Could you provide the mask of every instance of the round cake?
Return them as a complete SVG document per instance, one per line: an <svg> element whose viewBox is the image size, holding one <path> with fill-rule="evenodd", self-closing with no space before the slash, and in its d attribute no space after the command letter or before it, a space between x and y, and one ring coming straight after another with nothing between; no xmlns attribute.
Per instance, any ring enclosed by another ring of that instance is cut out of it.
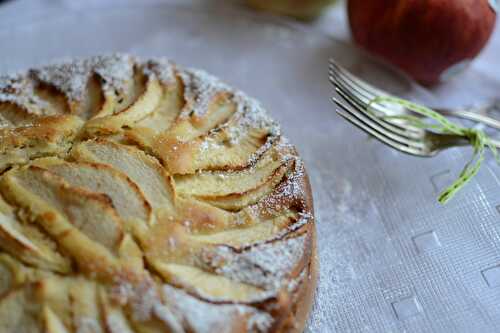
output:
<svg viewBox="0 0 500 333"><path fill-rule="evenodd" d="M311 192L304 166L295 149L281 134L278 124L269 118L260 103L202 71L184 68L164 59L144 60L125 55L109 55L69 61L0 78L0 333L40 332L115 333L140 332L299 332L303 330L313 297L317 273L315 233Z"/></svg>

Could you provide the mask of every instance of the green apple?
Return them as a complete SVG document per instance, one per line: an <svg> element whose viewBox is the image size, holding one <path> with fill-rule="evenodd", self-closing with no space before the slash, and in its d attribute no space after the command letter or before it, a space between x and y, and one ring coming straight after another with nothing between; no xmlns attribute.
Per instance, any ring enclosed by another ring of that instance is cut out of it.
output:
<svg viewBox="0 0 500 333"><path fill-rule="evenodd" d="M290 16L302 20L312 20L319 16L329 5L333 4L337 0L247 0L248 4L255 9L269 11L277 14Z"/></svg>

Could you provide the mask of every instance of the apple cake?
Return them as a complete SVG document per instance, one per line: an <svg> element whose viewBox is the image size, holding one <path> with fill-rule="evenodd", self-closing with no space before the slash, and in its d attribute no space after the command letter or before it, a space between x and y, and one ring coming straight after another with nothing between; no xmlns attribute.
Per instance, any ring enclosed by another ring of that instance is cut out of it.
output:
<svg viewBox="0 0 500 333"><path fill-rule="evenodd" d="M165 59L140 59L126 55L110 55L63 62L0 78L0 331L4 333L42 332L115 333L140 332L298 332L303 330L314 292L317 272L315 234L310 186L302 162L293 146L280 134L280 128L266 113L258 102L202 71L181 67Z"/></svg>

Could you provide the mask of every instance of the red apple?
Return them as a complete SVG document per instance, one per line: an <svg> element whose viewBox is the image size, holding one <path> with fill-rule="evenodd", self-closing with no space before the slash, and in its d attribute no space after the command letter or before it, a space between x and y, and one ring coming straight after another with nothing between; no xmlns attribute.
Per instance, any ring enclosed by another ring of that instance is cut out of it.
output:
<svg viewBox="0 0 500 333"><path fill-rule="evenodd" d="M361 46L399 67L418 81L424 84L434 84L441 81L476 57L486 44L493 31L496 19L495 0L348 0L348 14L353 37Z"/></svg>

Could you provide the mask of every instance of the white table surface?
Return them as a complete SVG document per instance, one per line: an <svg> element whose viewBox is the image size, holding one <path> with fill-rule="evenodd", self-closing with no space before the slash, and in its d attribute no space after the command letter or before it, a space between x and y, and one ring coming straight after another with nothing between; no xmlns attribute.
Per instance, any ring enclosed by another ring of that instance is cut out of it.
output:
<svg viewBox="0 0 500 333"><path fill-rule="evenodd" d="M314 86L313 97L321 101L302 101L307 107L318 106L310 114L309 123L301 126L300 120L291 119L279 110L279 106L286 106L283 101L273 101L273 93L261 90L242 80L253 93L267 104L285 127L292 130L291 140L297 144L309 170L314 193L320 251L321 279L316 301L307 332L449 332L493 332L500 330L500 288L484 282L489 269L500 263L500 230L497 212L500 172L492 163L465 191L477 195L466 202L457 199L444 208L432 201L434 185L440 186L450 180L450 174L442 174L443 168L449 168L456 172L467 157L462 151L453 151L435 159L423 160L403 156L374 143L369 146L363 136L335 117L328 102L329 86L318 77L324 71L319 63L318 72L305 74ZM426 101L441 105L469 105L500 96L500 33L498 27L491 42L469 70L445 84L423 93L416 87L406 94L412 96L425 96ZM12 29L32 22L45 12L62 9L69 11L84 10L88 7L138 5L136 0L12 0L0 5L0 29L4 36ZM350 38L342 3L308 27L347 42ZM213 8L227 6L228 0L142 0L141 3L171 3ZM340 141L351 134L353 150L343 151ZM405 196L410 185L415 196ZM12 63L11 59L2 58L0 64ZM296 106L294 112L302 111Z"/></svg>

